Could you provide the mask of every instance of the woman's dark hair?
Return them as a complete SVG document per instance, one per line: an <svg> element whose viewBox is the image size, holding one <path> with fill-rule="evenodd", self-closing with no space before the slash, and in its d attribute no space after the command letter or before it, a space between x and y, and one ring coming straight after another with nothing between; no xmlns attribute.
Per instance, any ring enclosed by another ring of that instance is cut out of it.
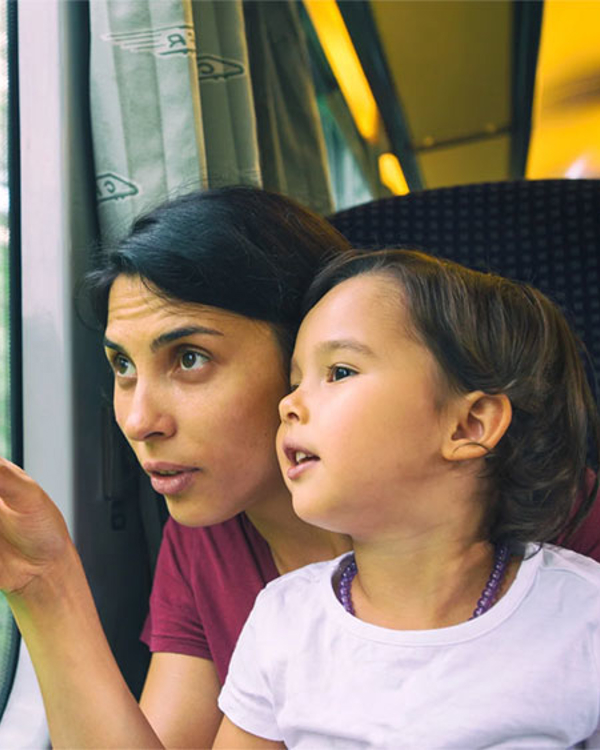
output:
<svg viewBox="0 0 600 750"><path fill-rule="evenodd" d="M328 291L344 280L366 273L384 274L399 283L399 298L407 307L414 334L434 355L448 387L462 393L480 390L489 394L505 393L511 401L513 414L510 426L494 450L486 458L486 475L491 481L492 495L486 532L491 541L545 542L572 531L587 511L595 496L598 484L576 510L576 492L585 486L587 450L592 445L597 469L600 434L598 410L588 384L580 354L581 346L558 307L534 287L491 274L472 271L456 263L408 250L385 250L334 259L315 279L305 298L305 312L316 304Z"/></svg>
<svg viewBox="0 0 600 750"><path fill-rule="evenodd" d="M248 186L235 186L190 193L162 205L136 221L129 235L114 247L105 247L101 253L95 270L88 274L85 285L96 317L102 325L106 326L110 288L118 275L138 276L154 291L168 299L217 307L272 324L285 354L289 356L299 322L302 297L320 265L334 254L349 250L349 244L327 221L287 197Z"/></svg>

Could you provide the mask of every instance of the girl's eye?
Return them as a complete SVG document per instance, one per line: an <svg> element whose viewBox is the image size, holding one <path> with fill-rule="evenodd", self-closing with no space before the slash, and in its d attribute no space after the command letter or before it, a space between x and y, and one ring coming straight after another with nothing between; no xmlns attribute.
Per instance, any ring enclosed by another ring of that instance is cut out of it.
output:
<svg viewBox="0 0 600 750"><path fill-rule="evenodd" d="M180 365L182 370L187 371L192 371L200 369L209 362L209 356L195 350L185 350L180 357Z"/></svg>
<svg viewBox="0 0 600 750"><path fill-rule="evenodd" d="M130 378L135 376L135 368L132 362L125 356L122 354L118 353L111 359L111 364L114 371L117 376L123 378Z"/></svg>
<svg viewBox="0 0 600 750"><path fill-rule="evenodd" d="M334 365L329 368L328 379L329 382L336 382L347 378L357 374L356 370L353 369L348 366L340 365Z"/></svg>

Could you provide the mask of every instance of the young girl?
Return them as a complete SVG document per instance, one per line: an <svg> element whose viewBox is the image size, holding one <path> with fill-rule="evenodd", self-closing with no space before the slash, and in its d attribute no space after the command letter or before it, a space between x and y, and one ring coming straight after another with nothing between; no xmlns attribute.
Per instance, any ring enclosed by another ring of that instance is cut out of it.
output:
<svg viewBox="0 0 600 750"><path fill-rule="evenodd" d="M600 570L598 563L546 543L574 523L574 497L583 480L589 440L598 447L598 416L578 355L578 345L558 308L533 288L410 251L381 251L335 262L318 277L309 293L309 312L300 328L291 369L292 392L280 403L279 458L298 516L314 525L353 537L355 552L298 570L266 586L239 639L219 702L226 716L216 740L216 747L398 748L571 747L586 741L588 747L600 747Z"/></svg>

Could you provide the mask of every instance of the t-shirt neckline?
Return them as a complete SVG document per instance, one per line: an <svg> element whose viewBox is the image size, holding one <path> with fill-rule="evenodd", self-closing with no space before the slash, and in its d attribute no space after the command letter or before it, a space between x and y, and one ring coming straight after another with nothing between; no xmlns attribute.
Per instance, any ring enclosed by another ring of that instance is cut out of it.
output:
<svg viewBox="0 0 600 750"><path fill-rule="evenodd" d="M516 576L509 589L501 599L488 611L475 619L447 627L430 630L394 630L363 621L347 612L337 597L333 585L333 578L350 553L345 553L329 563L321 582L321 594L329 615L335 619L340 627L354 635L366 640L408 646L425 646L448 645L472 640L494 629L511 616L521 603L532 586L543 557L542 551L535 553L538 545L528 545Z"/></svg>

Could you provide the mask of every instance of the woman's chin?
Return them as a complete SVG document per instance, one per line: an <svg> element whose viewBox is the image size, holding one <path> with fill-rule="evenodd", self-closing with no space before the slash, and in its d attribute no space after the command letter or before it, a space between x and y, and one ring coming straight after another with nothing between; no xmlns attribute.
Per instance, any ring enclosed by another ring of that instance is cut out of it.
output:
<svg viewBox="0 0 600 750"><path fill-rule="evenodd" d="M235 509L226 510L220 505L214 505L205 498L185 498L181 496L164 496L169 515L178 523L184 526L193 527L202 527L214 525L228 520L235 516L239 511Z"/></svg>

